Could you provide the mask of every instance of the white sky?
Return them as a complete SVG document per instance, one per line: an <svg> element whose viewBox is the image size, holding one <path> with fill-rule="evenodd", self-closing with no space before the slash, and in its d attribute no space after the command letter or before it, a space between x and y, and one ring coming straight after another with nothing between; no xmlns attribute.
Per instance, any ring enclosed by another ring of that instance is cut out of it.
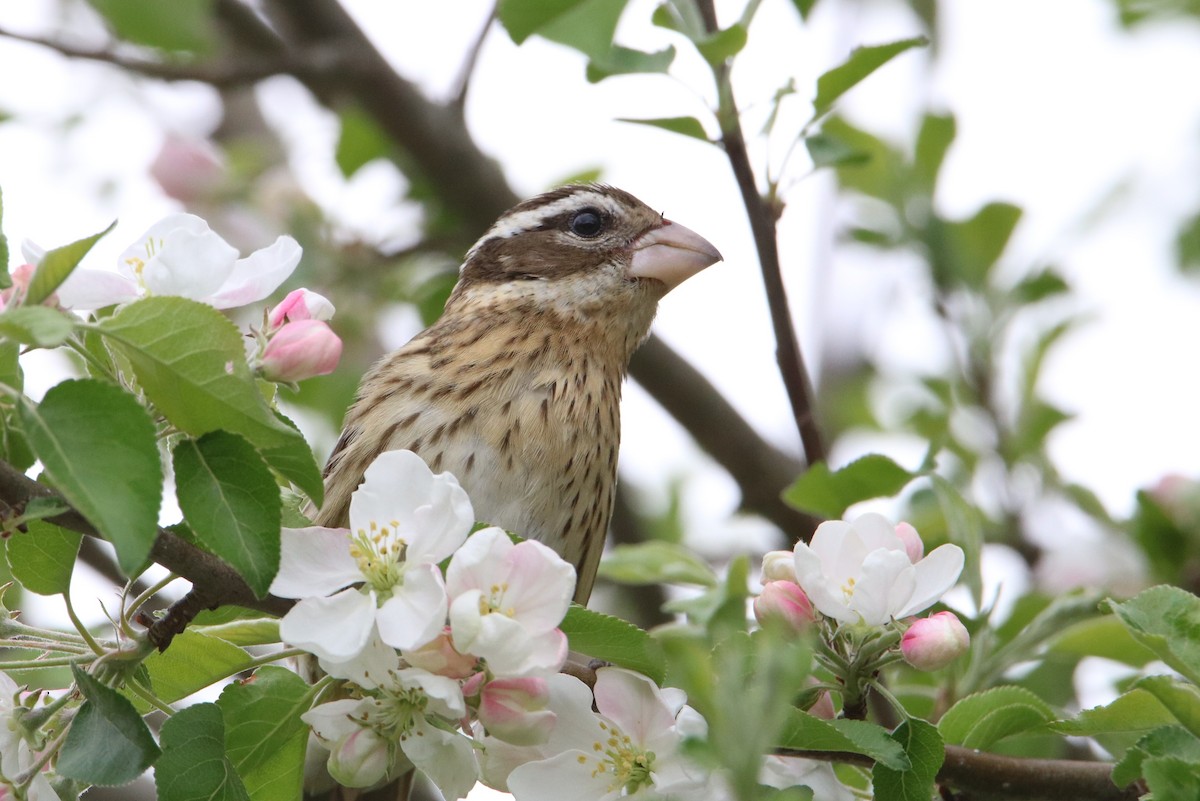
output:
<svg viewBox="0 0 1200 801"><path fill-rule="evenodd" d="M1195 411L1194 345L1200 338L1200 289L1171 271L1171 238L1180 218L1200 203L1200 85L1200 26L1184 23L1122 34L1106 0L976 0L943 4L946 45L939 73L929 78L921 53L907 52L853 91L841 107L869 129L907 138L926 102L957 113L959 136L945 168L940 201L945 212L964 217L988 199L1011 200L1027 210L1004 269L1054 263L1070 276L1093 323L1069 339L1049 364L1045 388L1056 402L1080 415L1053 438L1053 452L1066 475L1095 488L1115 513L1130 511L1133 492L1171 470L1200 475L1200 420ZM768 315L750 238L726 162L717 148L612 119L693 114L704 118L710 82L696 56L681 51L674 77L628 77L587 85L579 55L535 38L519 49L497 31L482 52L468 107L468 123L484 148L500 160L518 191L531 195L564 176L601 165L607 181L628 189L716 243L727 259L676 290L662 303L656 330L691 359L766 434L786 448L799 447L775 365ZM125 245L173 206L144 175L165 129L201 136L215 124L216 102L203 87L184 85L145 90L102 67L73 65L36 48L0 41L0 74L26 78L0 82L0 107L21 120L0 126L0 182L5 194L4 230L14 246L27 237L50 247L97 230L118 215L122 224L89 256L89 266L110 264ZM822 347L853 339L886 364L936 371L946 350L924 317L910 262L830 247L837 219L829 178L819 175L792 186L779 233L792 305L810 364ZM776 88L793 76L800 89L778 130L804 122L816 75L843 59L852 46L911 36L919 27L906 13L882 3L822 3L805 29L787 0L766 0L735 75L750 132L756 129ZM455 83L464 51L490 5L487 0L402 4L354 0L348 4L400 71L439 97ZM404 215L391 204L399 183L390 167L371 167L346 186L328 158L334 123L309 113L294 86L276 79L261 92L269 108L292 122L300 177L339 217L373 239L391 239ZM629 474L660 489L672 475L693 471L696 452L635 385L628 390L622 463ZM702 471L687 494L697 534L755 539L756 525L728 520L736 492L718 471ZM668 32L643 25L655 2L632 0L617 40L648 50L679 42ZM50 32L57 23L46 0L0 6L0 25L32 33ZM879 447L913 467L922 449L914 442L851 438L832 455L837 464ZM1119 187L1124 187L1105 222L1080 234L1076 226ZM47 133L58 121L83 114L65 140ZM56 382L56 373L34 369L33 386ZM775 162L790 143L784 137L769 148ZM718 3L727 23L742 4ZM403 322L387 338L400 342L410 333ZM769 150L754 143L760 165Z"/></svg>

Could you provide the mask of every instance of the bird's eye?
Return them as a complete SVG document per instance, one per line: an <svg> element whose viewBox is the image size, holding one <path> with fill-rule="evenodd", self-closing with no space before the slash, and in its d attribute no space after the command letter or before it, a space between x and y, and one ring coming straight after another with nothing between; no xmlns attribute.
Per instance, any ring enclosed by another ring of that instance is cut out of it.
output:
<svg viewBox="0 0 1200 801"><path fill-rule="evenodd" d="M603 217L598 210L591 208L586 208L575 214L570 221L570 229L574 234L586 238L592 238L598 236L603 229L604 225Z"/></svg>

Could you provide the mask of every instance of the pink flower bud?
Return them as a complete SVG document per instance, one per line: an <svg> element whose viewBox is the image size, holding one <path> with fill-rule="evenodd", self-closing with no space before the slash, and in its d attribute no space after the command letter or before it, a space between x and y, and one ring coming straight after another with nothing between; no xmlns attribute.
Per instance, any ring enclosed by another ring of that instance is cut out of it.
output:
<svg viewBox="0 0 1200 801"><path fill-rule="evenodd" d="M968 650L970 640L968 632L956 615L948 611L942 611L914 622L903 635L901 645L903 657L908 663L919 670L932 671L947 666Z"/></svg>
<svg viewBox="0 0 1200 801"><path fill-rule="evenodd" d="M924 556L924 545L916 529L910 524L906 522L901 522L895 526L895 533L905 546L905 549L910 561L914 564L921 560Z"/></svg>
<svg viewBox="0 0 1200 801"><path fill-rule="evenodd" d="M435 639L418 649L404 652L404 658L412 666L453 679L464 679L471 676L475 672L478 661L476 657L462 654L454 648L447 626Z"/></svg>
<svg viewBox="0 0 1200 801"><path fill-rule="evenodd" d="M291 292L268 313L268 325L270 329L276 329L288 322L313 319L314 320L327 321L334 316L334 306L327 298L315 292L302 288Z"/></svg>
<svg viewBox="0 0 1200 801"><path fill-rule="evenodd" d="M764 587L762 593L752 602L756 619L765 626L768 618L782 620L797 632L805 631L815 619L815 613L810 600L801 587L790 581L770 581Z"/></svg>
<svg viewBox="0 0 1200 801"><path fill-rule="evenodd" d="M342 351L342 342L326 323L316 320L301 320L286 323L268 341L260 361L260 371L265 378L272 381L291 383L332 372L336 367Z"/></svg>
<svg viewBox="0 0 1200 801"><path fill-rule="evenodd" d="M166 195L186 203L211 198L219 188L224 179L225 170L220 153L211 142L168 135L150 167L150 174L159 184Z"/></svg>
<svg viewBox="0 0 1200 801"><path fill-rule="evenodd" d="M529 677L497 679L482 687L477 715L479 720L491 735L513 745L538 745L548 741L557 719L556 714L546 708L549 701L549 689L545 679Z"/></svg>
<svg viewBox="0 0 1200 801"><path fill-rule="evenodd" d="M764 554L762 564L762 579L764 583L775 581L789 581L795 583L797 578L795 570L794 555L792 551L772 551Z"/></svg>

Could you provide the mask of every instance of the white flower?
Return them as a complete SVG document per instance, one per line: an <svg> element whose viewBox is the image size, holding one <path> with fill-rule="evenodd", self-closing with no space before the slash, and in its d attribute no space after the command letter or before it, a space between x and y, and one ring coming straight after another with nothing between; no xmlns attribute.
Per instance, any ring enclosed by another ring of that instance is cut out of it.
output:
<svg viewBox="0 0 1200 801"><path fill-rule="evenodd" d="M866 514L849 523L842 521L828 521L819 526L810 544L798 543L793 551L797 582L822 614L846 623L879 626L893 619L912 615L930 606L956 583L964 564L964 553L958 546L946 543L915 563L909 557L910 547L886 518L877 514Z"/></svg>
<svg viewBox="0 0 1200 801"><path fill-rule="evenodd" d="M517 801L603 801L640 794L656 798L703 799L714 789L707 774L684 761L678 750L683 737L704 733L703 719L684 704L683 693L672 689L661 690L648 678L627 670L612 667L599 669L593 697L599 713L592 712L592 695L580 681L560 675L550 677L550 709L558 716L550 741L542 746L517 748L485 737L485 769L491 771L488 780L508 788Z"/></svg>
<svg viewBox="0 0 1200 801"><path fill-rule="evenodd" d="M457 681L412 668L393 672L368 696L361 699L340 700L316 706L301 717L330 752L328 767L331 775L344 785L355 787L370 786L395 773L402 755L432 780L448 799L458 799L466 795L476 781L478 772L470 739L453 729L467 710Z"/></svg>
<svg viewBox="0 0 1200 801"><path fill-rule="evenodd" d="M291 236L281 236L271 245L256 251L247 258L239 258L238 251L210 229L204 220L194 215L181 213L168 216L152 226L119 257L118 273L100 270L76 269L56 291L64 307L87 310L127 302L149 295L179 296L207 303L219 309L233 308L255 302L268 296L294 271L301 257L301 248Z"/></svg>
<svg viewBox="0 0 1200 801"><path fill-rule="evenodd" d="M813 790L813 798L820 801L855 801L855 793L839 782L830 763L794 757L766 756L759 777L759 782L768 786L780 789L801 785L806 786Z"/></svg>
<svg viewBox="0 0 1200 801"><path fill-rule="evenodd" d="M378 640L393 648L414 649L434 639L444 628L448 604L438 563L454 552L463 542L475 520L470 501L454 477L447 473L434 475L420 457L409 451L391 451L381 454L365 472L364 481L352 496L349 513L350 529L283 529L280 569L269 590L279 597L302 599L280 620L281 639L316 654L324 663L350 663L379 651Z"/></svg>
<svg viewBox="0 0 1200 801"><path fill-rule="evenodd" d="M567 651L566 637L557 627L568 609L575 585L575 569L544 544L530 540L514 544L502 529L492 527L475 532L455 554L446 573L447 591L451 599L450 614L451 630L456 650L485 659L492 674L499 676L518 676L536 672L558 671L565 659Z"/></svg>

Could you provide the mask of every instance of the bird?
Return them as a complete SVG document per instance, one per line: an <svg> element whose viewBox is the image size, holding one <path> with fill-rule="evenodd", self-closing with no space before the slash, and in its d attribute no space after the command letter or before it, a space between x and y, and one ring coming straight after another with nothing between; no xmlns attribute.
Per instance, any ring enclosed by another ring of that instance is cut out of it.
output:
<svg viewBox="0 0 1200 801"><path fill-rule="evenodd" d="M365 374L325 468L325 500L313 523L330 527L347 525L350 497L375 457L387 450L408 449L422 457L434 472L450 471L467 493L479 520L544 543L577 568L575 601L585 605L590 595L614 504L619 441L621 388L632 354L648 335L660 299L679 283L723 258L702 236L657 212L627 192L607 185L575 184L557 188L513 206L468 250L440 319L400 348L384 356Z"/></svg>

